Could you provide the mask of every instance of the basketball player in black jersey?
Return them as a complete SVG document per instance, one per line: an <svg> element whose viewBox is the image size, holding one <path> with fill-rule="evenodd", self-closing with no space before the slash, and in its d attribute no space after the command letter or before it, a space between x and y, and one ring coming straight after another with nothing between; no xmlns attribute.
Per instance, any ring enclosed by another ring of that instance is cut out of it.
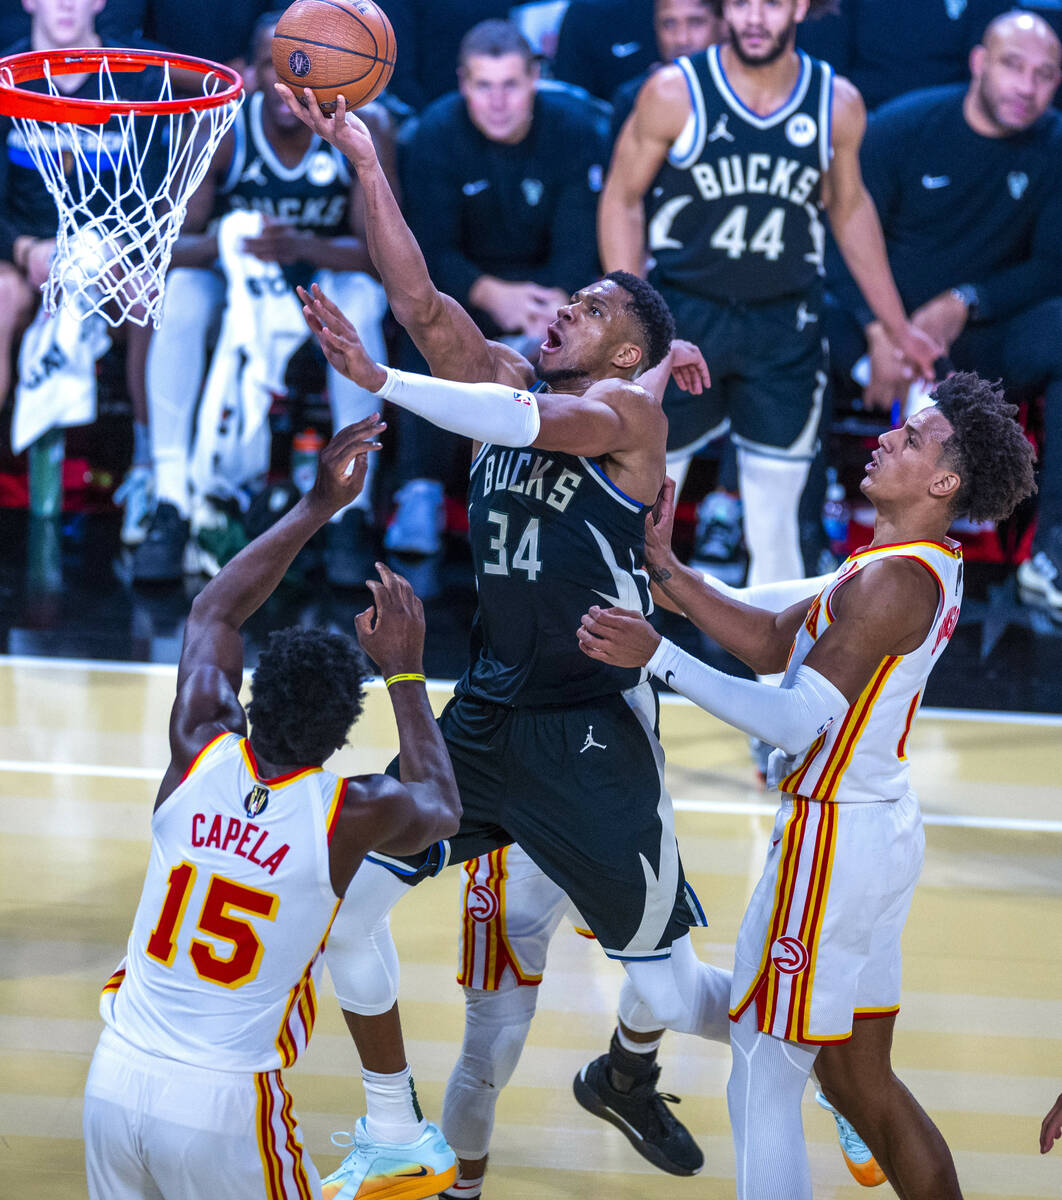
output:
<svg viewBox="0 0 1062 1200"><path fill-rule="evenodd" d="M698 344L713 367L713 387L708 399L668 393L669 457L685 464L694 451L728 429L737 449L751 585L802 576L796 509L816 450L826 376L820 316L823 242L822 210L871 308L893 335L913 374L931 377L938 347L908 322L889 270L877 215L862 182L857 157L866 117L859 94L827 66L794 49L796 25L824 0L714 0L713 8L727 28L728 42L665 67L649 77L618 140L599 208L599 246L604 267L645 274L648 254L655 260L651 275L675 314L678 331ZM668 472L681 479L672 460Z"/></svg>
<svg viewBox="0 0 1062 1200"><path fill-rule="evenodd" d="M579 290L551 324L536 368L511 348L487 341L456 302L435 290L361 123L339 109L334 122L290 98L294 111L351 159L363 187L368 245L396 314L432 368L434 379L385 370L366 354L348 320L318 289L303 295L306 317L330 361L364 387L476 442L469 495L470 534L480 600L470 665L441 721L463 794L464 818L460 834L417 859L376 858L359 874L360 885L332 934L330 970L362 1059L380 1074L406 1069L392 999L383 988L375 1003L365 994L379 968L382 922L408 883L514 840L569 894L608 955L623 961L635 989L661 1025L726 1039L726 976L695 959L687 928L702 919L682 874L655 727L655 705L636 672L587 670L574 638L580 597L624 594L638 611L647 609L647 582L641 565L644 519L663 482L666 426L659 399L669 373L696 392L708 382L701 354L686 343L673 343L671 318L655 290L634 276L619 273ZM350 1160L325 1187L324 1196L345 1195L371 1149L357 1142Z"/></svg>

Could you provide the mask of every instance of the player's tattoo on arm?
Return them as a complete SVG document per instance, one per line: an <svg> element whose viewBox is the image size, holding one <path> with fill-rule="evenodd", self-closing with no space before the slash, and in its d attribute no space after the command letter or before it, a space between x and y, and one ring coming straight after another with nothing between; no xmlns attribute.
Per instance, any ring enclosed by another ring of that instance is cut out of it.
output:
<svg viewBox="0 0 1062 1200"><path fill-rule="evenodd" d="M648 567L650 578L654 583L661 584L672 578L672 573L664 567L657 567L650 564Z"/></svg>

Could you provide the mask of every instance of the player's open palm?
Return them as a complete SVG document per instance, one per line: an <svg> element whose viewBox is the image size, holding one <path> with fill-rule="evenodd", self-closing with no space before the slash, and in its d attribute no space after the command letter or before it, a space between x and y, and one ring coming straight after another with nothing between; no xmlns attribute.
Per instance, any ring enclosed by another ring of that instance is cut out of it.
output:
<svg viewBox="0 0 1062 1200"><path fill-rule="evenodd" d="M339 511L359 495L363 487L368 468L368 455L382 447L378 437L386 427L379 414L374 414L348 426L337 432L321 452L313 490L314 497L333 511Z"/></svg>
<svg viewBox="0 0 1062 1200"><path fill-rule="evenodd" d="M354 326L336 305L328 298L317 284L313 284L309 293L302 287L296 288L303 305L303 315L309 327L317 338L328 362L342 374L367 390L374 392L382 387L387 377L386 372L367 352Z"/></svg>
<svg viewBox="0 0 1062 1200"><path fill-rule="evenodd" d="M337 148L355 164L376 161L376 152L369 130L362 120L347 110L345 98L341 94L337 98L334 116L323 112L312 91L308 88L304 89L305 104L301 102L285 84L277 82L275 86L291 111L304 124L324 140Z"/></svg>
<svg viewBox="0 0 1062 1200"><path fill-rule="evenodd" d="M395 674L422 673L425 624L422 604L408 581L390 570L385 564L376 563L380 580L366 580L375 604L356 616L355 623L358 640L363 650L370 656L386 679Z"/></svg>

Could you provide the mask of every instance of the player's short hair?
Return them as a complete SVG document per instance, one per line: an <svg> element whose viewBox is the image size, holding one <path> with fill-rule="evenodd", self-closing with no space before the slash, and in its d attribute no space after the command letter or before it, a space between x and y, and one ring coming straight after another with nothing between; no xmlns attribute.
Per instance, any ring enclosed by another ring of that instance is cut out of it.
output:
<svg viewBox="0 0 1062 1200"><path fill-rule="evenodd" d="M464 67L471 56L482 56L496 58L515 53L521 56L529 71L536 60L536 56L530 44L517 26L511 21L500 19L488 19L475 24L463 37L458 52L458 67Z"/></svg>
<svg viewBox="0 0 1062 1200"><path fill-rule="evenodd" d="M814 19L822 16L835 14L840 11L840 0L810 0L806 19ZM722 17L725 0L709 0L709 5L717 17Z"/></svg>
<svg viewBox="0 0 1062 1200"><path fill-rule="evenodd" d="M271 633L253 674L251 684L252 698L247 710L252 729L252 743L257 753L276 765L319 765L346 742L349 731L363 709L363 684L372 672L364 655L352 637L319 629L291 627Z"/></svg>
<svg viewBox="0 0 1062 1200"><path fill-rule="evenodd" d="M938 410L952 426L954 432L942 443L941 455L960 475L960 486L952 502L953 517L969 516L973 521L1002 520L1009 516L1021 501L1035 492L1034 471L1035 452L1015 417L1018 408L1005 400L1001 384L988 382L972 372L958 372L937 385L932 394Z"/></svg>
<svg viewBox="0 0 1062 1200"><path fill-rule="evenodd" d="M675 324L668 305L658 290L645 280L631 273L623 271L613 271L603 277L615 283L630 295L630 301L625 307L634 317L643 337L645 358L640 370L647 370L657 365L667 354L675 334Z"/></svg>

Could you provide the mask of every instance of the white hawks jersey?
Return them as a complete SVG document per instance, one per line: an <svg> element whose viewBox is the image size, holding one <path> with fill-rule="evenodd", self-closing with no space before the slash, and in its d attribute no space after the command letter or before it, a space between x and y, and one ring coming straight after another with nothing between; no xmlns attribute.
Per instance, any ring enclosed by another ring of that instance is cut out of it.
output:
<svg viewBox="0 0 1062 1200"><path fill-rule="evenodd" d="M884 657L858 699L802 752L791 757L776 749L769 760L768 785L783 792L821 801L863 802L899 799L909 788L906 741L931 670L956 628L962 596L963 565L960 545L949 539L946 543L916 542L870 547L849 556L812 604L793 644L782 687L789 685L815 643L834 620L831 602L837 590L867 565L891 556L918 560L935 579L939 588L938 606L930 631L923 643L908 655Z"/></svg>
<svg viewBox="0 0 1062 1200"><path fill-rule="evenodd" d="M147 1052L215 1070L264 1073L292 1065L310 1037L317 1007L316 992L324 947L339 901L330 884L329 840L343 805L347 781L316 767L270 779L261 777L249 742L233 733L219 735L200 752L179 784L153 815L151 857L124 960L104 989L99 1008L104 1021L129 1042Z"/></svg>

